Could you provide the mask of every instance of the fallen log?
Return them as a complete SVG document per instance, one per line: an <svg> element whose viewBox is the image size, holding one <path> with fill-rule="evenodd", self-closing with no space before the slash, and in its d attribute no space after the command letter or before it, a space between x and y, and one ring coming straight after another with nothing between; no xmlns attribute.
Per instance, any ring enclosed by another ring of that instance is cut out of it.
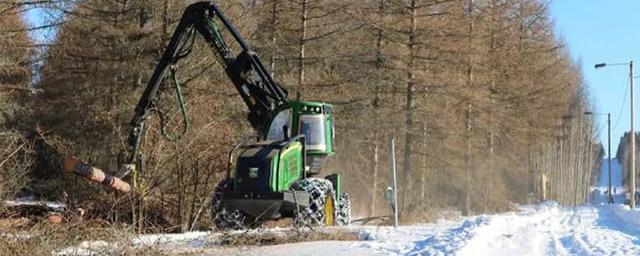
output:
<svg viewBox="0 0 640 256"><path fill-rule="evenodd" d="M45 160L49 166L61 168L62 172L71 173L82 177L90 181L104 185L122 193L129 193L131 190L131 186L126 182L119 178L106 173L100 169L80 160L74 156L69 154L68 151L59 146L53 141L49 141L44 135L45 133L38 127L35 131L34 135L39 149L45 157Z"/></svg>
<svg viewBox="0 0 640 256"><path fill-rule="evenodd" d="M63 171L71 173L81 176L90 181L102 184L123 193L127 193L131 191L130 185L126 182L117 177L107 174L101 170L79 160L75 157L69 155L64 158L63 163Z"/></svg>

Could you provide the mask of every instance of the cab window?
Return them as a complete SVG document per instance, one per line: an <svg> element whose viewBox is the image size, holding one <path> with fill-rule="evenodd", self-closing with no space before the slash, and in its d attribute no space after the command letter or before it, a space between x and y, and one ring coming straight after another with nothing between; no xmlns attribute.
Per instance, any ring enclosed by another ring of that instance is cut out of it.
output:
<svg viewBox="0 0 640 256"><path fill-rule="evenodd" d="M300 133L305 135L306 147L310 150L319 150L323 151L326 150L326 137L324 121L324 115L320 114L313 115L300 115Z"/></svg>

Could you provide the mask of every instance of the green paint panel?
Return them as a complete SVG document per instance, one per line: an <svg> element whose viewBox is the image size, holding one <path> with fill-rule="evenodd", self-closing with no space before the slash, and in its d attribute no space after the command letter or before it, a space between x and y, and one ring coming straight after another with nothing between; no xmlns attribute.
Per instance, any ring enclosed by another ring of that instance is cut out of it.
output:
<svg viewBox="0 0 640 256"><path fill-rule="evenodd" d="M277 186L278 182L277 183L278 175L278 170L280 157L276 157L271 161L272 166L271 170L272 172L270 176L271 176L271 180L270 185L272 193L273 192L279 191Z"/></svg>
<svg viewBox="0 0 640 256"><path fill-rule="evenodd" d="M292 184L301 179L303 167L302 166L302 145L298 142L294 142L285 149L280 153L280 158L279 165L277 171L277 182L276 191L284 191L289 190Z"/></svg>

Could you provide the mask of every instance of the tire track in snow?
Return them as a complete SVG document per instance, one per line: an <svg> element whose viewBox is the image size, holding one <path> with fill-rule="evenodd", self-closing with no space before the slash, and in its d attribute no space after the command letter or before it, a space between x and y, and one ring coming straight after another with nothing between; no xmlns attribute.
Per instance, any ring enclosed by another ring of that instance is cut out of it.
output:
<svg viewBox="0 0 640 256"><path fill-rule="evenodd" d="M563 241L568 247L574 250L570 251L575 254L590 255L640 255L640 242L638 236L640 233L632 227L627 224L613 213L610 206L604 205L597 208L591 207L583 207L576 211L582 214L583 218L589 218L585 223L590 225L582 225L583 229L578 230L573 233L566 236Z"/></svg>
<svg viewBox="0 0 640 256"><path fill-rule="evenodd" d="M449 251L446 255L489 255L493 256L504 255L640 255L640 246L637 233L621 231L611 227L625 224L610 213L602 212L603 209L588 206L571 208L559 208L555 204L523 208L523 212L517 213L495 215L490 218L486 225L476 228L471 236L467 236L466 242L455 251Z"/></svg>
<svg viewBox="0 0 640 256"><path fill-rule="evenodd" d="M546 255L560 252L564 249L556 245L551 238L553 233L549 226L553 226L558 214L557 208L542 206L544 207L527 208L523 208L523 212L494 215L491 220L491 224L478 229L476 235L463 247L455 255Z"/></svg>
<svg viewBox="0 0 640 256"><path fill-rule="evenodd" d="M488 218L484 216L477 217L465 220L461 225L427 237L426 239L415 241L411 249L401 253L404 255L434 255L441 256L453 254L475 235L475 230L480 227L487 225Z"/></svg>

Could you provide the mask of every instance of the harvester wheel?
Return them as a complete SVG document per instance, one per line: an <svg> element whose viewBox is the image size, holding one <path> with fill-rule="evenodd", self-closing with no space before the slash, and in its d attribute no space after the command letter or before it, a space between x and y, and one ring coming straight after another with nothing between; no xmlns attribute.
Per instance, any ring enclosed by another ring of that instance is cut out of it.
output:
<svg viewBox="0 0 640 256"><path fill-rule="evenodd" d="M336 212L335 224L339 226L349 225L351 220L351 203L349 195L346 193L341 193L339 199L340 199L337 207Z"/></svg>
<svg viewBox="0 0 640 256"><path fill-rule="evenodd" d="M223 180L215 188L212 200L211 207L211 218L214 225L217 230L242 229L244 228L244 224L245 218L244 214L237 209L231 209L225 206L222 202L222 197L225 191L227 191L231 184L231 180Z"/></svg>
<svg viewBox="0 0 640 256"><path fill-rule="evenodd" d="M316 225L323 226L334 225L336 206L335 194L332 183L329 180L320 178L310 178L302 180L298 185L297 188L310 194L310 203L308 207L304 209L301 209L294 219L295 226L302 227L309 225Z"/></svg>

